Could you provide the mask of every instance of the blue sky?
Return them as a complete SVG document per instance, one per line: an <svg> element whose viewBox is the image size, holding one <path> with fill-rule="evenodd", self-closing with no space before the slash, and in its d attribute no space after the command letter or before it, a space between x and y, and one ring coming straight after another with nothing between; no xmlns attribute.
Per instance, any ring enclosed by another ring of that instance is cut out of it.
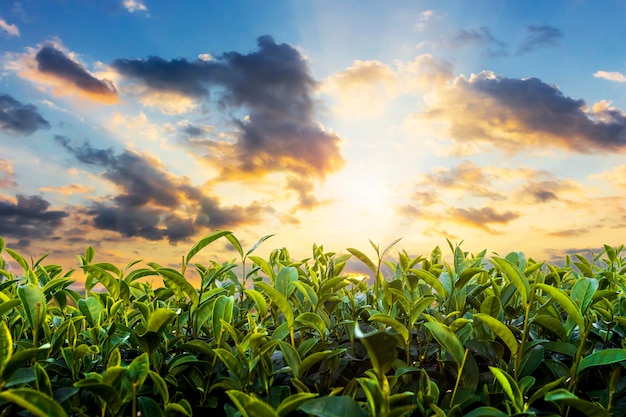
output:
<svg viewBox="0 0 626 417"><path fill-rule="evenodd" d="M53 260L69 267L88 244L94 246L100 260L122 264L138 258L175 264L194 242L216 229L230 229L248 246L265 234L277 234L265 247L288 247L295 257L307 257L314 242L339 253L352 246L367 251L369 239L383 245L397 238L410 254L427 254L436 245L463 241L465 250L524 251L532 257L558 259L567 253L597 250L604 244L619 245L626 228L626 162L626 54L624 50L626 6L623 2L561 1L187 1L177 4L152 0L8 0L0 3L0 233L7 245L34 256L50 253ZM225 245L213 248L215 257L233 257Z"/></svg>

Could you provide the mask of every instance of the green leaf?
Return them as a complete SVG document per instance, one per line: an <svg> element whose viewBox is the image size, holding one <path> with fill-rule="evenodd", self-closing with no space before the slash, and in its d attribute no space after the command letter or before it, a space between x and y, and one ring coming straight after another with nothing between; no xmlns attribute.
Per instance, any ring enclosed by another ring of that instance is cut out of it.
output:
<svg viewBox="0 0 626 417"><path fill-rule="evenodd" d="M237 390L227 390L227 394L244 417L280 417L278 413L271 406L259 399L253 396Z"/></svg>
<svg viewBox="0 0 626 417"><path fill-rule="evenodd" d="M25 309L28 321L32 329L42 324L43 320L46 315L47 307L45 296L41 289L33 284L29 283L18 286L17 293Z"/></svg>
<svg viewBox="0 0 626 417"><path fill-rule="evenodd" d="M309 393L301 392L289 396L282 401L277 408L276 411L280 417L285 417L294 410L301 406L308 401L320 395L316 393Z"/></svg>
<svg viewBox="0 0 626 417"><path fill-rule="evenodd" d="M271 282L274 282L276 278L276 275L274 271L270 265L263 258L255 256L249 256L249 259L255 264L266 274L268 278L270 278Z"/></svg>
<svg viewBox="0 0 626 417"><path fill-rule="evenodd" d="M301 361L300 366L300 374L303 376L306 372L309 369L318 362L345 352L345 349L336 349L334 350L327 350L313 353L307 356Z"/></svg>
<svg viewBox="0 0 626 417"><path fill-rule="evenodd" d="M295 288L294 282L298 281L298 270L294 267L283 267L279 272L276 278L275 286L276 290L280 292L284 297L288 299L291 295Z"/></svg>
<svg viewBox="0 0 626 417"><path fill-rule="evenodd" d="M460 368L462 365L465 354L465 350L458 338L448 327L441 323L437 322L428 322L423 325L425 325L440 345L442 347L448 352Z"/></svg>
<svg viewBox="0 0 626 417"><path fill-rule="evenodd" d="M564 292L557 288L546 284L536 284L536 288L542 290L552 297L563 309L568 314L569 318L573 320L579 327L582 331L585 327L583 318L578 308L572 301Z"/></svg>
<svg viewBox="0 0 626 417"><path fill-rule="evenodd" d="M55 401L50 397L36 390L29 388L18 388L1 392L0 393L0 398L12 402L25 409L37 417L67 417L65 410Z"/></svg>
<svg viewBox="0 0 626 417"><path fill-rule="evenodd" d="M120 293L120 287L119 280L104 269L102 267L94 265L83 265L82 268L85 272L98 280L107 290L111 296L115 301L119 299Z"/></svg>
<svg viewBox="0 0 626 417"><path fill-rule="evenodd" d="M301 360L300 356L295 347L288 343L282 341L279 343L279 347L283 353L285 361L290 368L294 377L300 380L300 370Z"/></svg>
<svg viewBox="0 0 626 417"><path fill-rule="evenodd" d="M376 274L377 269L375 265L367 255L357 249L353 248L347 248L348 253L349 252L358 259L362 262L371 270L373 274Z"/></svg>
<svg viewBox="0 0 626 417"><path fill-rule="evenodd" d="M523 412L524 404L524 400L523 395L518 385L512 377L507 373L496 367L489 366L490 370L500 384L512 403L517 413Z"/></svg>
<svg viewBox="0 0 626 417"><path fill-rule="evenodd" d="M143 396L138 398L138 403L140 412L142 416L157 417L162 417L164 414L162 409L156 401L149 397L145 397Z"/></svg>
<svg viewBox="0 0 626 417"><path fill-rule="evenodd" d="M408 329L401 323L395 319L385 314L380 313L376 313L369 317L369 321L374 321L379 322L385 324L389 326L399 334L401 335L403 339L405 344L407 345L409 344L410 336Z"/></svg>
<svg viewBox="0 0 626 417"><path fill-rule="evenodd" d="M0 316L6 314L11 310L17 306L21 304L21 301L17 299L13 299L11 300L5 301L1 303L0 304Z"/></svg>
<svg viewBox="0 0 626 417"><path fill-rule="evenodd" d="M597 279L587 278L583 278L578 280L573 286L570 292L570 296L572 300L578 307L582 315L584 315L591 304L595 293L599 285Z"/></svg>
<svg viewBox="0 0 626 417"><path fill-rule="evenodd" d="M495 408L487 406L483 406L475 409L464 415L464 417L508 417L509 415Z"/></svg>
<svg viewBox="0 0 626 417"><path fill-rule="evenodd" d="M232 323L234 303L234 298L231 296L220 295L215 301L213 305L212 320L213 337L218 341L218 347L223 340L223 329L222 320L228 324Z"/></svg>
<svg viewBox="0 0 626 417"><path fill-rule="evenodd" d="M518 342L510 329L504 324L500 321L493 317L489 315L481 313L475 313L473 317L477 318L485 324L490 329L500 337L505 343L513 355L517 354L518 346Z"/></svg>
<svg viewBox="0 0 626 417"><path fill-rule="evenodd" d="M179 403L171 403L167 404L164 410L164 417L177 417L182 416L191 417L193 412ZM183 401L185 400L180 400Z"/></svg>
<svg viewBox="0 0 626 417"><path fill-rule="evenodd" d="M423 280L437 292L441 298L446 299L447 293L444 287L436 276L430 272L423 269L409 269L409 273L413 274L419 278Z"/></svg>
<svg viewBox="0 0 626 417"><path fill-rule="evenodd" d="M309 327L313 329L318 332L321 337L325 337L326 329L326 325L323 319L317 314L309 312L305 312L297 316L295 320L298 323L302 326Z"/></svg>
<svg viewBox="0 0 626 417"><path fill-rule="evenodd" d="M376 331L365 334L361 331L358 323L355 323L355 329L354 331L355 337L359 338L366 348L375 371L381 376L385 374L391 367L397 356L397 351L396 347L397 343L397 339L392 335L386 332L380 332Z"/></svg>
<svg viewBox="0 0 626 417"><path fill-rule="evenodd" d="M11 358L13 354L13 345L12 336L9 328L4 320L0 320L0 388L2 384L2 376L5 368L7 364Z"/></svg>
<svg viewBox="0 0 626 417"><path fill-rule="evenodd" d="M169 393L167 384L163 378L157 373L153 371L149 370L148 375L152 381L157 391L163 400L164 405L165 404L169 403Z"/></svg>
<svg viewBox="0 0 626 417"><path fill-rule="evenodd" d="M104 311L103 307L101 303L97 298L91 296L85 299L79 299L77 305L80 311L86 319L90 326L95 327L99 321L100 314Z"/></svg>
<svg viewBox="0 0 626 417"><path fill-rule="evenodd" d="M528 279L518 266L503 258L495 257L491 260L497 268L513 283L518 290L524 302L528 303L530 299L530 285Z"/></svg>
<svg viewBox="0 0 626 417"><path fill-rule="evenodd" d="M279 309L283 314L288 325L291 329L294 325L295 319L293 311L291 305L285 297L279 292L268 284L263 282L258 282L254 284L268 295L271 301L275 303Z"/></svg>
<svg viewBox="0 0 626 417"><path fill-rule="evenodd" d="M354 417L368 417L368 413L353 399L347 396L327 396L311 400L301 405L298 409L303 412L317 417L343 417L347 416Z"/></svg>
<svg viewBox="0 0 626 417"><path fill-rule="evenodd" d="M4 381L8 381L15 372L29 362L36 360L38 356L50 348L50 344L47 343L37 348L29 348L20 350L16 352L14 350L13 354L10 358L5 364L3 372L1 376Z"/></svg>
<svg viewBox="0 0 626 417"><path fill-rule="evenodd" d="M28 265L25 259L17 252L9 248L4 247L4 251L7 253L21 266L25 273L29 270L29 269Z"/></svg>
<svg viewBox="0 0 626 417"><path fill-rule="evenodd" d="M267 313L267 303L263 295L259 291L252 289L247 289L243 291L248 297L252 298L256 306L257 312L258 310L259 317L264 318Z"/></svg>
<svg viewBox="0 0 626 417"><path fill-rule="evenodd" d="M532 324L536 324L554 333L561 341L565 341L567 338L567 332L561 321L558 319L550 316L544 315L537 315L531 320Z"/></svg>
<svg viewBox="0 0 626 417"><path fill-rule="evenodd" d="M480 313L489 315L494 318L498 319L499 316L502 309L500 298L494 295L490 295L485 298L482 302L480 306Z"/></svg>
<svg viewBox="0 0 626 417"><path fill-rule="evenodd" d="M579 398L574 394L562 388L561 389L557 389L546 394L544 398L547 401L565 404L582 412L585 416L592 417L612 417L611 413L599 405Z"/></svg>
<svg viewBox="0 0 626 417"><path fill-rule="evenodd" d="M262 237L246 252L246 257L250 255L253 252L265 241L270 238L274 236L274 234L270 234Z"/></svg>
<svg viewBox="0 0 626 417"><path fill-rule="evenodd" d="M229 231L223 231L219 230L203 238L192 247L192 248L188 253L186 257L185 263L189 264L190 260L201 250L207 246L214 241L221 237L226 236L233 233Z"/></svg>
<svg viewBox="0 0 626 417"><path fill-rule="evenodd" d="M619 362L626 361L626 349L618 349L614 348L612 349L608 349L597 351L583 358L580 362L577 372L579 374L585 369L589 367L605 365Z"/></svg>
<svg viewBox="0 0 626 417"><path fill-rule="evenodd" d="M166 285L171 288L179 299L183 297L183 294L186 294L192 302L194 306L198 306L199 298L198 293L195 289L180 272L170 268L158 268L156 271L161 275Z"/></svg>
<svg viewBox="0 0 626 417"><path fill-rule="evenodd" d="M146 332L153 332L159 334L164 331L167 326L170 322L176 315L174 311L168 308L158 308L151 312L147 323Z"/></svg>

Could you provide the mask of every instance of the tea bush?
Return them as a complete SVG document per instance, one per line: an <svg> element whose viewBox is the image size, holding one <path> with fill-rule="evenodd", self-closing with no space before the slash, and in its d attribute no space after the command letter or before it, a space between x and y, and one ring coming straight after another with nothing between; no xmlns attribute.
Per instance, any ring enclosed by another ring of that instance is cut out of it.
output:
<svg viewBox="0 0 626 417"><path fill-rule="evenodd" d="M177 269L136 261L122 268L96 260L93 247L77 258L85 278L80 285L72 278L75 271L44 263L46 257L30 262L0 239L0 256L20 266L19 274L0 268L0 415L52 416L176 416L223 415L231 417L342 416L606 416L626 414L626 286L624 248L607 246L589 259L577 254L566 259L563 267L527 258L520 252L486 258L486 251L473 255L450 243L451 261L446 263L438 247L428 256L412 257L404 250L390 254L397 241L383 249L372 243L375 259L352 247L343 256L313 245L311 258L294 261L286 248L273 250L266 259L252 254L270 235L263 237L248 251L230 231L217 231L194 244ZM217 239L229 241L240 256L221 264L198 254ZM343 271L349 258L355 258L371 271L368 278ZM157 288L146 282L149 277L162 279L163 285ZM189 282L193 275L199 283L196 287Z"/></svg>

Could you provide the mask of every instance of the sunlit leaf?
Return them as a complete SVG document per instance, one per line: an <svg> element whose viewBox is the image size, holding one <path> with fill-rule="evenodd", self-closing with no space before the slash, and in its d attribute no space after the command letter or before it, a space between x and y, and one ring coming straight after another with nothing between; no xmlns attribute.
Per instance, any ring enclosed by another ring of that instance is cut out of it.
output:
<svg viewBox="0 0 626 417"><path fill-rule="evenodd" d="M375 265L369 257L359 250L354 248L347 248L346 250L362 262L371 270L373 274L376 274L377 269Z"/></svg>
<svg viewBox="0 0 626 417"><path fill-rule="evenodd" d="M392 335L386 332L380 332L376 331L365 334L360 330L358 323L355 324L354 334L363 344L366 348L373 366L373 367L379 375L384 375L391 367L397 356L397 351L395 347L397 344L397 339Z"/></svg>
<svg viewBox="0 0 626 417"><path fill-rule="evenodd" d="M518 266L503 258L493 257L492 261L497 268L507 277L509 281L513 283L518 290L524 302L528 304L530 297L530 285L528 279Z"/></svg>
<svg viewBox="0 0 626 417"><path fill-rule="evenodd" d="M441 323L435 322L428 322L424 324L435 338L441 347L445 349L445 351L449 353L458 366L461 367L465 354L465 350L458 338L448 327Z"/></svg>
<svg viewBox="0 0 626 417"><path fill-rule="evenodd" d="M544 398L547 401L565 404L582 412L585 416L592 417L612 417L611 413L599 405L579 398L574 394L562 388L561 389L557 389L546 394Z"/></svg>
<svg viewBox="0 0 626 417"><path fill-rule="evenodd" d="M518 342L512 332L507 326L497 319L489 315L481 313L475 313L473 317L477 318L485 324L490 329L500 337L505 343L513 355L517 354L518 346Z"/></svg>
<svg viewBox="0 0 626 417"><path fill-rule="evenodd" d="M253 396L237 390L227 390L227 394L244 417L279 417L279 414L271 406L259 399Z"/></svg>
<svg viewBox="0 0 626 417"><path fill-rule="evenodd" d="M563 309L574 322L578 325L581 330L585 327L584 323L583 318L578 308L568 296L564 292L559 289L549 285L545 284L536 284L536 288L537 288L545 292L553 298Z"/></svg>
<svg viewBox="0 0 626 417"><path fill-rule="evenodd" d="M591 305L593 297L599 285L597 280L592 278L583 278L576 281L572 288L570 292L570 296L573 302L578 306L581 313L583 316L585 314L589 306Z"/></svg>
<svg viewBox="0 0 626 417"><path fill-rule="evenodd" d="M194 245L188 253L185 260L185 264L189 264L190 261L197 253L210 244L221 237L231 234L233 233L229 231L224 231L220 230L213 233L203 238Z"/></svg>
<svg viewBox="0 0 626 417"><path fill-rule="evenodd" d="M369 320L379 322L391 327L395 331L402 336L403 340L404 340L405 344L408 344L410 339L410 335L408 330L403 324L391 317L385 314L378 313L370 316Z"/></svg>
<svg viewBox="0 0 626 417"><path fill-rule="evenodd" d="M326 396L308 401L300 406L298 409L310 415L318 417L343 417L347 416L354 417L368 417L368 413L364 409L359 406L358 402L351 398L346 396Z"/></svg>

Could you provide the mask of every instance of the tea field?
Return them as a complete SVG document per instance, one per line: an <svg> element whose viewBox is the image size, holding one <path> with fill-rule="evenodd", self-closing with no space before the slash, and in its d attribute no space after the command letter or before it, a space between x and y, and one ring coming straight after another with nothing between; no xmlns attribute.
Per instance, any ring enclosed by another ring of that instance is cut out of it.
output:
<svg viewBox="0 0 626 417"><path fill-rule="evenodd" d="M590 257L572 255L561 265L533 260L518 252L500 256L483 251L474 255L451 243L444 256L438 247L425 256L411 256L394 242L384 248L372 243L366 252L349 247L344 255L325 251L323 246L313 245L309 259L293 259L286 248L272 250L266 258L253 255L270 236L265 236L248 250L230 231L216 231L194 244L176 269L153 262L134 262L123 267L99 261L93 247L79 255L76 269L67 271L44 258L29 260L0 241L0 340L0 416L204 416L255 417L320 416L392 417L409 416L626 416L626 260L620 247L607 246ZM234 260L223 263L210 259L210 245L219 240L233 246L237 254ZM350 258L368 269L368 277L348 272L346 264ZM164 284L157 287L148 282L152 278Z"/></svg>

